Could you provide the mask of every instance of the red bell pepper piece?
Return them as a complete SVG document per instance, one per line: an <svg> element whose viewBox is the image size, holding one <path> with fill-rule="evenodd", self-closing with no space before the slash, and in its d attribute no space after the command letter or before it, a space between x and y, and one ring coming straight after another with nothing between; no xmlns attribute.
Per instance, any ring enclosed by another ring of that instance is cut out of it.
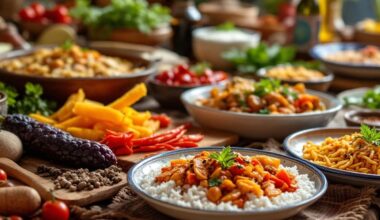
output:
<svg viewBox="0 0 380 220"><path fill-rule="evenodd" d="M289 186L290 186L292 182L291 178L287 172L283 169L281 169L276 175L276 177L282 180Z"/></svg>

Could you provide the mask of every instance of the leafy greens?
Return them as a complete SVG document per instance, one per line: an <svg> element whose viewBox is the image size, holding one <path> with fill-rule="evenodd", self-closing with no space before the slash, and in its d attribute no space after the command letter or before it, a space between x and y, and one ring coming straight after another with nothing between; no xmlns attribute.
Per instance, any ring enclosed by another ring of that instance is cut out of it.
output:
<svg viewBox="0 0 380 220"><path fill-rule="evenodd" d="M344 102L346 106L353 105L362 106L371 109L380 109L380 86L376 86L373 90L369 90L365 93L363 97L344 97Z"/></svg>
<svg viewBox="0 0 380 220"><path fill-rule="evenodd" d="M294 47L282 47L278 45L269 46L265 43L261 43L256 47L249 48L245 50L234 49L228 51L223 54L223 58L230 62L237 68L239 72L244 73L254 73L259 69L263 67L271 66L279 64L288 63L294 60L296 51Z"/></svg>
<svg viewBox="0 0 380 220"><path fill-rule="evenodd" d="M136 29L147 34L155 28L168 24L171 18L169 9L158 4L149 5L146 0L111 0L111 3L105 7L97 7L91 6L89 0L76 0L76 6L69 12L73 17L82 21L86 25L93 28L103 28L108 29L127 28Z"/></svg>
<svg viewBox="0 0 380 220"><path fill-rule="evenodd" d="M9 86L2 82L0 82L0 91L3 91L7 96L8 111L12 114L15 113L26 114L35 113L37 112L44 115L50 115L56 107L56 103L54 102L43 99L41 97L43 93L43 88L39 84L25 83L25 92L23 96L20 95L15 88Z"/></svg>

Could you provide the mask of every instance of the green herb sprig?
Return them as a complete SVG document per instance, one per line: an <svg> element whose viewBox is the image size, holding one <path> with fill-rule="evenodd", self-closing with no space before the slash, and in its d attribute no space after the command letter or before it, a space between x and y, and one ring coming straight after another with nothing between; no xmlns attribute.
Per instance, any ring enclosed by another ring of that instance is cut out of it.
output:
<svg viewBox="0 0 380 220"><path fill-rule="evenodd" d="M255 89L253 93L258 96L261 97L269 93L274 92L281 88L281 84L280 80L268 79L263 79L258 82L254 84Z"/></svg>
<svg viewBox="0 0 380 220"><path fill-rule="evenodd" d="M380 132L377 131L376 128L371 128L368 126L364 124L362 124L360 128L360 132L362 136L363 139L369 143L373 144L377 146L380 146Z"/></svg>
<svg viewBox="0 0 380 220"><path fill-rule="evenodd" d="M219 153L217 152L211 153L209 157L218 161L222 168L223 169L227 169L233 165L234 161L234 160L237 156L238 155L234 154L230 146L226 147Z"/></svg>
<svg viewBox="0 0 380 220"><path fill-rule="evenodd" d="M221 180L216 178L211 178L213 179L210 179L209 183L209 187L219 186L221 184Z"/></svg>

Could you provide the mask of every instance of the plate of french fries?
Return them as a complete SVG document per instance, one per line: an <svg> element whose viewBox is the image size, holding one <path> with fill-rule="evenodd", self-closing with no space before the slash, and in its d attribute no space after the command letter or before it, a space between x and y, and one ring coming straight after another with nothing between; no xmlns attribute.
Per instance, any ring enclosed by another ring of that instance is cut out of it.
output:
<svg viewBox="0 0 380 220"><path fill-rule="evenodd" d="M137 85L120 97L112 102L106 105L92 100L86 99L86 95L82 89L80 89L69 97L63 106L59 108L56 112L49 116L44 116L40 114L36 113L29 115L33 118L38 121L52 125L71 134L76 137L86 139L99 141L103 138L106 131L108 130L120 132L132 132L136 138L146 137L151 135L158 130L160 126L159 121L151 120L152 113L148 111L140 112L132 108L131 106L143 97L147 95L147 87L142 83Z"/></svg>
<svg viewBox="0 0 380 220"><path fill-rule="evenodd" d="M289 154L295 157L312 164L324 172L329 179L337 182L348 183L354 185L369 185L380 186L380 133L375 128L371 128L363 124L361 127L339 128L319 128L302 131L290 135L284 142L284 147Z"/></svg>

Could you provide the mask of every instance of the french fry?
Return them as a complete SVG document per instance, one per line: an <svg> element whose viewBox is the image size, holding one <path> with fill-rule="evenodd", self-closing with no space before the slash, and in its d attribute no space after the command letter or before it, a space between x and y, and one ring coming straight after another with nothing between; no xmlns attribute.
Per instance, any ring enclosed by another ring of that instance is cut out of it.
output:
<svg viewBox="0 0 380 220"><path fill-rule="evenodd" d="M140 83L124 94L124 95L108 105L109 107L120 110L126 107L128 107L132 105L138 101L143 97L147 95L147 89L144 83Z"/></svg>
<svg viewBox="0 0 380 220"><path fill-rule="evenodd" d="M43 123L50 124L52 125L56 123L56 121L50 118L37 113L33 113L29 115L29 116L38 121Z"/></svg>
<svg viewBox="0 0 380 220"><path fill-rule="evenodd" d="M85 117L79 116L75 116L73 117L68 119L62 122L57 124L56 126L62 129L65 129L69 127L74 127L89 128L95 124L91 119Z"/></svg>
<svg viewBox="0 0 380 220"><path fill-rule="evenodd" d="M50 117L55 120L59 122L66 120L74 116L72 110L76 103L84 101L85 97L85 94L82 89L79 89L78 92L70 96L63 106L56 112L52 115Z"/></svg>
<svg viewBox="0 0 380 220"><path fill-rule="evenodd" d="M66 131L73 135L73 136L85 139L94 140L100 140L103 138L104 134L104 132L99 130L90 129L86 128L72 127L68 127Z"/></svg>
<svg viewBox="0 0 380 220"><path fill-rule="evenodd" d="M91 103L79 102L74 105L73 111L76 115L91 118L95 120L104 121L119 124L123 122L124 117L123 113L117 110L110 107L105 106L101 106Z"/></svg>
<svg viewBox="0 0 380 220"><path fill-rule="evenodd" d="M86 103L90 103L99 105L104 106L102 103L95 101L87 99L85 99L84 102Z"/></svg>
<svg viewBox="0 0 380 220"><path fill-rule="evenodd" d="M138 138L139 137L145 137L149 136L153 134L153 131L150 129L142 126L134 125L130 127L128 128L130 129L135 130L140 133L139 134Z"/></svg>

